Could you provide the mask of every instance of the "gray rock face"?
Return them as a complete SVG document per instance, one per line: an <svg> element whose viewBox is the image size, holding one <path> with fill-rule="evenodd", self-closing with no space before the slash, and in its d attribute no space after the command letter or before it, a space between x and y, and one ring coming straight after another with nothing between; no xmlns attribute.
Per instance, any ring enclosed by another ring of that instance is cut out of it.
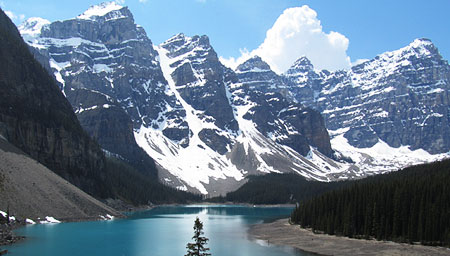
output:
<svg viewBox="0 0 450 256"><path fill-rule="evenodd" d="M33 57L14 25L4 13L0 10L0 55L3 59L0 63L0 135L29 155L62 177L86 191L94 195L99 195L104 177L105 158L98 145L82 129L69 103L60 92L54 80L46 71Z"/></svg>
<svg viewBox="0 0 450 256"><path fill-rule="evenodd" d="M159 113L165 111L168 105L176 111L179 107L174 99L164 93L167 88L167 83L164 78L157 60L158 56L142 27L136 26L132 15L127 8L123 8L114 12L111 12L104 16L94 16L95 20L78 18L70 20L54 22L42 29L40 42L46 45L52 60L62 69L61 76L65 83L64 91L82 88L98 91L114 98L127 112L133 120L135 128L139 128L143 124L147 126L159 117Z"/></svg>
<svg viewBox="0 0 450 256"><path fill-rule="evenodd" d="M118 157L142 172L151 176L157 177L156 167L154 162L136 143L133 132L133 123L127 113L115 102L110 98L103 94L86 89L80 89L72 91L68 91L67 97L72 99L74 110L82 126L90 136L96 140L100 144L107 155L114 154L112 155Z"/></svg>
<svg viewBox="0 0 450 256"><path fill-rule="evenodd" d="M251 106L248 111L244 116L244 118L251 120L255 123L258 130L263 134L277 142L290 147L299 153L305 156L310 152L310 146L315 147L325 155L331 157L332 153L329 136L320 113L293 101L289 89L289 85L279 76L270 69L269 65L256 56L247 61L239 66L236 71L238 84L230 88L235 105L247 105Z"/></svg>
<svg viewBox="0 0 450 256"><path fill-rule="evenodd" d="M183 120L185 112L174 96L166 94L168 90L167 82L164 78L158 60L158 54L154 49L143 28L135 24L131 12L125 7L120 7L103 15L96 15L88 11L74 19L54 22L43 27L39 35L23 35L34 46L38 45L39 53L35 54L44 63L49 63L55 76L75 110L84 128L99 141L103 148L126 159L131 162L143 162L152 164L153 162L137 145L134 139L133 129L139 129L143 126L158 129L158 124L163 121L170 122L174 125L167 128L164 132L167 137L174 140L182 140L190 130ZM112 108L103 108L104 103ZM121 112L120 108L126 111Z"/></svg>
<svg viewBox="0 0 450 256"><path fill-rule="evenodd" d="M174 70L172 77L181 96L187 103L197 110L204 111L205 117L210 119L219 128L234 131L238 131L238 126L228 99L226 93L225 85L223 81L225 67L220 62L215 51L211 46L207 36L202 36L186 37L181 33L162 44L161 47L167 50L169 58L181 58L170 65Z"/></svg>
<svg viewBox="0 0 450 256"><path fill-rule="evenodd" d="M167 51L167 55L171 60L176 59L169 64L173 70L171 77L175 84L176 89L184 101L197 111L201 111L196 115L204 122L213 124L219 129L204 129L200 132L199 136L202 141L218 153L224 154L228 151L227 146L232 146L232 140L221 135L219 130L225 130L233 132L237 132L239 128L227 95L224 79L225 68L220 62L215 51L211 46L207 36L201 36L187 37L183 34L179 34L163 43L161 47Z"/></svg>
<svg viewBox="0 0 450 256"><path fill-rule="evenodd" d="M382 54L371 60L355 66L349 71L326 72L328 71L315 72L305 60L299 60L285 75L293 84L295 96L300 102L317 109L324 115L328 129L335 130L343 128L347 128L345 135L351 145L358 147L371 147L381 139L393 147L407 145L412 149L423 149L431 153L444 153L450 151L450 138L449 107L450 67L447 61L443 60L436 47L428 39L417 39L409 45L399 50Z"/></svg>

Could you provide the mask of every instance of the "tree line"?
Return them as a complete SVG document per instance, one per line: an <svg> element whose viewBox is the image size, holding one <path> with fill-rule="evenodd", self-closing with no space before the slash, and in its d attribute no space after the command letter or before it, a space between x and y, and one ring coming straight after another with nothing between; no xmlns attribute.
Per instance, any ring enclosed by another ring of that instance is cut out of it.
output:
<svg viewBox="0 0 450 256"><path fill-rule="evenodd" d="M298 224L303 227L333 235L340 235L357 238L374 238L378 240L387 240L412 243L419 242L425 245L433 245L450 246L450 159L433 163L410 167L400 171L371 177L353 183L345 187L322 194L311 199L301 201L293 211L290 219L292 223Z"/></svg>
<svg viewBox="0 0 450 256"><path fill-rule="evenodd" d="M248 177L248 182L235 191L227 193L226 196L222 197L207 199L207 201L214 202L232 202L239 203L262 204L283 204L294 203L337 188L343 186L349 182L322 182L309 180L297 174L284 174L270 173L265 175L253 176Z"/></svg>
<svg viewBox="0 0 450 256"><path fill-rule="evenodd" d="M133 205L170 203L178 203L197 202L202 200L201 195L178 190L163 184L153 177L148 175L143 174L123 161L115 158L106 158L106 171L104 183L105 189L105 194L104 198L112 197L113 198L118 198Z"/></svg>

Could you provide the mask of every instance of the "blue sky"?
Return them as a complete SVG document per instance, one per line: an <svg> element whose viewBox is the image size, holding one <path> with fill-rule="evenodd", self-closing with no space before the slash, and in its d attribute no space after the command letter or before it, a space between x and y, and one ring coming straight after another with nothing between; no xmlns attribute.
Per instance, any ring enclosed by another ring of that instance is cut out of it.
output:
<svg viewBox="0 0 450 256"><path fill-rule="evenodd" d="M193 0L116 0L130 9L134 15L137 24L142 25L153 42L159 44L175 34L182 32L187 35L204 34L208 35L213 46L219 55L227 59L231 57L238 58L243 50L250 53L260 47L260 54L265 55L261 46L266 38L266 32L271 28L286 9L308 5L310 9L294 9L298 11L284 16L278 27L283 30L283 24L288 23L290 18L307 17L307 21L320 22L322 37L328 35L328 39L311 39L312 43L330 40L331 31L338 32L338 40L342 45L335 49L342 51L335 57L343 60L336 66L344 65L343 53L353 62L359 59L369 59L385 51L397 49L407 45L416 38L426 37L432 40L446 60L450 58L450 20L448 12L450 11L450 0L380 0L374 1L354 0ZM1 8L15 14L15 21L17 25L21 19L37 16L53 21L71 18L85 11L90 6L104 1L81 0L73 1L38 0L0 0ZM301 32L296 40L309 41L308 33ZM317 51L309 46L304 51ZM334 59L334 54L326 53ZM324 44L320 49L327 48ZM329 48L330 53L335 48ZM301 51L297 54L305 54Z"/></svg>

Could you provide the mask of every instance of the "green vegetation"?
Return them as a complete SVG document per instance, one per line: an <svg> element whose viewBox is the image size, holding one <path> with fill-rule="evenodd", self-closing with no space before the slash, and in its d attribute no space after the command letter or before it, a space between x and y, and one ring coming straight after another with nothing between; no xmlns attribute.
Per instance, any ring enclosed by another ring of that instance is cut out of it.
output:
<svg viewBox="0 0 450 256"><path fill-rule="evenodd" d="M206 247L205 246L209 239L201 235L203 235L204 234L203 229L203 223L199 220L198 216L194 223L194 236L191 238L196 242L192 243L188 243L186 247L188 250L187 254L184 256L208 256L212 254L208 253L210 249Z"/></svg>
<svg viewBox="0 0 450 256"><path fill-rule="evenodd" d="M278 174L272 173L262 176L250 176L249 181L237 190L229 193L224 198L218 198L210 199L210 201L226 201L240 203L263 204L277 204L294 203L342 186L346 184L346 182L336 182L330 183L314 181L309 181L297 174Z"/></svg>
<svg viewBox="0 0 450 256"><path fill-rule="evenodd" d="M426 245L435 245L450 246L450 160L410 167L400 171L368 178L354 182L347 187L332 191L308 200L302 201L292 213L290 221L305 228L310 228L314 231L321 231L331 235L335 234L359 238L375 238L379 240L389 240L401 242L420 242Z"/></svg>

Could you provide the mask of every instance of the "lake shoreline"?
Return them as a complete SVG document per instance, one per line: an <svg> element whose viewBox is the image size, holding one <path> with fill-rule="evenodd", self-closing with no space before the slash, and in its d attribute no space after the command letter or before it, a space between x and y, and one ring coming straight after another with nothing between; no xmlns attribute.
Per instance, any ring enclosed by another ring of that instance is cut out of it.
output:
<svg viewBox="0 0 450 256"><path fill-rule="evenodd" d="M450 255L450 249L442 247L435 247L419 245L415 245L385 241L354 239L323 234L316 234L309 230L300 228L300 226L289 224L288 219L281 219L273 222L253 225L248 231L250 236L255 239L266 241L270 244L288 246L294 247L303 251L315 253L321 255L362 255L366 256L385 255L437 255Z"/></svg>

